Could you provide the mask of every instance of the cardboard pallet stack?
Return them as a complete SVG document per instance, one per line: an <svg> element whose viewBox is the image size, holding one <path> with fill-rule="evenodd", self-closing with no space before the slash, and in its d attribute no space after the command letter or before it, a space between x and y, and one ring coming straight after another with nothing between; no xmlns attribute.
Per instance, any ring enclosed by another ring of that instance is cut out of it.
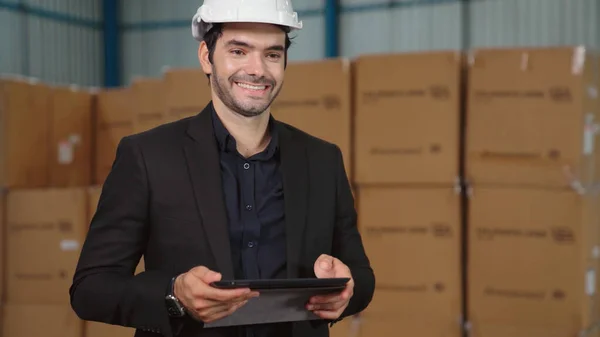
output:
<svg viewBox="0 0 600 337"><path fill-rule="evenodd" d="M448 52L368 56L360 57L355 64L356 129L355 134L355 179L359 195L358 209L359 225L366 250L376 274L377 284L373 302L360 317L360 337L388 336L457 337L461 334L462 289L461 284L461 197L459 184L460 170L461 77L463 61L460 53Z"/></svg>
<svg viewBox="0 0 600 337"><path fill-rule="evenodd" d="M61 87L51 87L42 83L20 79L2 79L0 83L0 188L2 196L0 202L3 238L2 249L3 270L2 315L2 332L5 336L18 337L44 335L80 337L83 325L73 313L69 303L68 288L71 282L80 247L87 229L87 216L85 188L90 183L92 94L84 90Z"/></svg>
<svg viewBox="0 0 600 337"><path fill-rule="evenodd" d="M598 323L600 310L596 285L600 250L598 189L591 186L598 183L600 144L596 134L599 120L597 58L582 48L542 48L528 49L476 50L469 57L469 76L467 130L466 171L469 183L468 300L467 307L470 335L474 337L539 337L578 336L595 336L598 331L587 331Z"/></svg>

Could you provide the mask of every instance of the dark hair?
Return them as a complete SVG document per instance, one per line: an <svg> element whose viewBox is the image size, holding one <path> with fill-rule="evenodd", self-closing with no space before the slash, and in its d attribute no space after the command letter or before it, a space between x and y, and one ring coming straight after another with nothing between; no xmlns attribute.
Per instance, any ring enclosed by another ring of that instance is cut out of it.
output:
<svg viewBox="0 0 600 337"><path fill-rule="evenodd" d="M204 35L204 42L206 43L209 53L209 61L213 64L214 53L217 40L222 36L223 30L223 23L217 23L212 25L214 26ZM286 33L285 40L284 66L284 70L287 66L288 56L288 50L291 45L291 40L293 39L289 36L290 28L283 26L277 26ZM210 74L205 75L210 79Z"/></svg>

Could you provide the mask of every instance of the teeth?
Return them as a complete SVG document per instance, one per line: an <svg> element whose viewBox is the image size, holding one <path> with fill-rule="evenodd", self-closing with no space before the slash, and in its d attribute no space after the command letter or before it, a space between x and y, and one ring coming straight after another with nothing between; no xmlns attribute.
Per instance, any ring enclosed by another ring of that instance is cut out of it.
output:
<svg viewBox="0 0 600 337"><path fill-rule="evenodd" d="M243 83L238 83L236 82L237 85L243 88L254 90L263 90L267 87L265 86L261 86L251 85Z"/></svg>

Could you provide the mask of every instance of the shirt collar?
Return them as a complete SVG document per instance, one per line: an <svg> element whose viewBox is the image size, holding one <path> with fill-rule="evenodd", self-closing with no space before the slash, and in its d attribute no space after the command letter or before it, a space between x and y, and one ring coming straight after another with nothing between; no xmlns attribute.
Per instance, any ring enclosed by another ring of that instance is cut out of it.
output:
<svg viewBox="0 0 600 337"><path fill-rule="evenodd" d="M213 107L211 110L214 134L217 141L218 147L221 152L236 152L236 141L225 127ZM275 126L275 121L272 115L269 118L268 129L271 136L271 140L266 149L262 152L254 156L260 156L266 159L270 158L278 152L279 145L277 129Z"/></svg>

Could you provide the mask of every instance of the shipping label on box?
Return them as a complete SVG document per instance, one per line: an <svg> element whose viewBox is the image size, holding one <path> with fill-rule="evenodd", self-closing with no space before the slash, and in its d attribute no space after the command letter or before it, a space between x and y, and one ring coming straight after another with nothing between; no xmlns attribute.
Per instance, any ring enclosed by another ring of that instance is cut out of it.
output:
<svg viewBox="0 0 600 337"><path fill-rule="evenodd" d="M93 95L89 92L56 86L52 91L51 119L50 128L50 161L49 165L50 171L50 187L79 187L91 185L92 179L92 148L93 126Z"/></svg>

